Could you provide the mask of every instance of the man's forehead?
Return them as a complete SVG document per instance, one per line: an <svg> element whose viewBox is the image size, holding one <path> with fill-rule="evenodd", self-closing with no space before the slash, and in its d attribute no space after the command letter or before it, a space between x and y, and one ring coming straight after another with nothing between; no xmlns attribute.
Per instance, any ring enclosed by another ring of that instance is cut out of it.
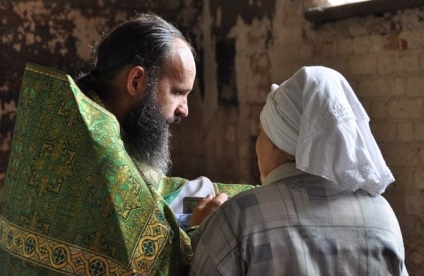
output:
<svg viewBox="0 0 424 276"><path fill-rule="evenodd" d="M177 78L184 77L185 74L191 75L196 73L196 67L193 54L191 50L186 43L179 43L171 50L168 61L165 64L165 73Z"/></svg>

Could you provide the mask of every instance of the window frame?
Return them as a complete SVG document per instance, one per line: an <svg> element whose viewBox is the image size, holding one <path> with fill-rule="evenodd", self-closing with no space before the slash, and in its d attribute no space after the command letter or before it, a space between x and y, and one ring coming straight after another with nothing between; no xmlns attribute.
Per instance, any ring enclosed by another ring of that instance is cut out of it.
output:
<svg viewBox="0 0 424 276"><path fill-rule="evenodd" d="M359 2L327 7L316 7L308 9L304 12L305 19L314 24L322 24L351 17L378 14L399 10L424 6L424 0L368 0L370 1Z"/></svg>

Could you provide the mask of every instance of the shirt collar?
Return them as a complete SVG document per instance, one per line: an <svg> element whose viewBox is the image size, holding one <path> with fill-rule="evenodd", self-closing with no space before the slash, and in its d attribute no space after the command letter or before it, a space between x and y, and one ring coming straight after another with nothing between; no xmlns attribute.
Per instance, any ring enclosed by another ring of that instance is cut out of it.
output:
<svg viewBox="0 0 424 276"><path fill-rule="evenodd" d="M288 163L280 166L278 167L268 174L264 180L263 186L265 186L284 179L295 177L306 173L296 168L296 164L297 163L293 162L292 163Z"/></svg>

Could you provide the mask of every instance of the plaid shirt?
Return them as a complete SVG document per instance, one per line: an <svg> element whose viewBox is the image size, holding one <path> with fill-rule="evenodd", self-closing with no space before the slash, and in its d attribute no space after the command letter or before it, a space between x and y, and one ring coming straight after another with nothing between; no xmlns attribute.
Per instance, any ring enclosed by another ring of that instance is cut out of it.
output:
<svg viewBox="0 0 424 276"><path fill-rule="evenodd" d="M404 247L401 232L395 214L386 200L381 196L372 197L364 191L350 192L322 178L304 173L296 169L292 163L276 168L267 178L264 186L244 192L232 198L215 211L201 226L192 241L195 254L189 275L347 275L408 275L404 263Z"/></svg>

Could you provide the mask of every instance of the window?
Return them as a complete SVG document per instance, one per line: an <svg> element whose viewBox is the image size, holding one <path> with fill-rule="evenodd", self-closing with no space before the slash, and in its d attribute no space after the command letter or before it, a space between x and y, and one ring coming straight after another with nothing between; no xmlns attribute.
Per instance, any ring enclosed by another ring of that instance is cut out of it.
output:
<svg viewBox="0 0 424 276"><path fill-rule="evenodd" d="M424 6L424 0L326 0L324 1L318 1L318 6L305 11L304 16L309 21L316 24L321 24L332 21L343 19L350 17L384 13L401 9L413 8L415 7Z"/></svg>
<svg viewBox="0 0 424 276"><path fill-rule="evenodd" d="M327 0L327 3L331 6L337 6L341 5L354 3L361 2L370 1L368 0Z"/></svg>

